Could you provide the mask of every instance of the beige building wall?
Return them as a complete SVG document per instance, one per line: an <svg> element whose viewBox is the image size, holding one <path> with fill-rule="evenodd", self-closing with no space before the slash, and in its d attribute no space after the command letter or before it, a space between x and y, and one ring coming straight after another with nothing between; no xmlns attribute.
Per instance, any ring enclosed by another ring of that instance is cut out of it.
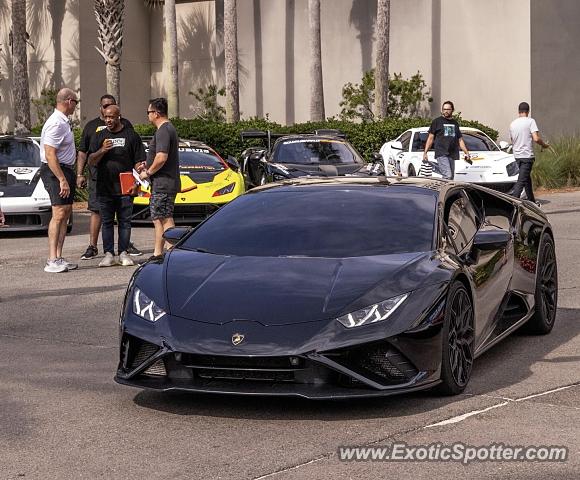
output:
<svg viewBox="0 0 580 480"><path fill-rule="evenodd" d="M509 124L517 114L518 102L531 97L530 0L488 0L484 2L468 1L440 0L440 22L434 22L434 36L440 31L440 48L435 47L435 51L439 50L439 63L435 57L434 62L440 64L440 82L435 77L432 84L440 86L440 100L434 107L440 107L440 101L449 99L454 101L456 109L462 113L463 118L478 120L497 129L502 139L506 138Z"/></svg>
<svg viewBox="0 0 580 480"><path fill-rule="evenodd" d="M64 0L60 2L48 2L44 0L28 0L27 30L30 36L30 44L28 48L30 98L39 98L42 89L50 85L66 85L78 91L80 85L79 44L79 23L78 10L79 0ZM12 126L12 61L9 43L9 33L11 29L11 14L9 2L5 0L0 2L0 73L1 77L0 86L0 132L10 130ZM36 121L35 110L32 106L31 111L33 125Z"/></svg>
<svg viewBox="0 0 580 480"><path fill-rule="evenodd" d="M580 36L580 2L574 0L391 0L391 21L390 71L410 76L420 70L430 88L434 99L430 114L437 115L442 100L452 99L464 118L475 119L499 129L500 138L504 138L519 101L528 100L543 131L551 134L576 132L580 126L575 84L580 72L580 57L574 52ZM264 116L281 123L303 122L309 119L308 0L238 0L238 35L240 67L240 103L243 117ZM105 90L105 65L95 49L97 39L92 0L64 0L60 2L28 0L30 5L28 23L33 47L29 48L31 97L38 98L41 88L51 85L66 85L79 91L82 102L78 114L83 123L97 114L98 100ZM360 82L363 72L374 66L376 0L321 0L321 26L326 116L339 114L342 86L348 82ZM191 117L199 113L199 105L188 92L211 84L224 85L223 30L223 0L179 1L177 6L181 116ZM126 7L122 68L121 101L123 115L135 123L146 122L144 112L149 97L164 96L162 8L148 9L142 0L127 0ZM10 21L9 2L0 0L0 71L5 77L0 83L0 131L11 130L11 60L8 44Z"/></svg>

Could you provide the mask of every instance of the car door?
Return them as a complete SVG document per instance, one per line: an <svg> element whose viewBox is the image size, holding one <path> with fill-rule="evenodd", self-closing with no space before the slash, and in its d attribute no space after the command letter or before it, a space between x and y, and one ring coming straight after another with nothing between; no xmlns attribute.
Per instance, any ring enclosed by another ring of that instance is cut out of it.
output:
<svg viewBox="0 0 580 480"><path fill-rule="evenodd" d="M395 140L401 142L402 146L402 150L390 149L390 156L391 162L395 165L396 171L404 176L408 176L408 172L406 167L408 163L409 153L410 147L410 143L412 136L412 132L411 130L405 132Z"/></svg>
<svg viewBox="0 0 580 480"><path fill-rule="evenodd" d="M474 304L476 316L476 349L479 345L479 341L486 338L493 329L498 312L507 293L512 274L513 261L510 261L513 244L513 238L506 247L483 251L476 251L473 246L474 237L479 230L485 228L498 228L485 222L483 206L474 204L474 195L460 188L447 197L445 208L445 221L458 259L471 278L474 289Z"/></svg>

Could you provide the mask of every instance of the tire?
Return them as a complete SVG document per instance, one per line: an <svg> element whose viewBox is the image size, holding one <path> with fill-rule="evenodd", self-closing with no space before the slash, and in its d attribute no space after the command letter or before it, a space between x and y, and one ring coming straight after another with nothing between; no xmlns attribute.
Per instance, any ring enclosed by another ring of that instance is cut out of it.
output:
<svg viewBox="0 0 580 480"><path fill-rule="evenodd" d="M539 335L544 335L550 333L554 326L557 308L558 285L557 266L554 241L549 234L544 233L541 240L538 255L536 274L535 302L534 313L524 327L524 332Z"/></svg>
<svg viewBox="0 0 580 480"><path fill-rule="evenodd" d="M466 387L471 376L474 357L474 312L471 298L465 286L460 282L456 282L451 285L447 299L442 337L441 383L436 389L437 393L444 395L456 395L462 393Z"/></svg>
<svg viewBox="0 0 580 480"><path fill-rule="evenodd" d="M416 174L414 166L411 163L408 168L408 175L409 177L413 177L417 175Z"/></svg>

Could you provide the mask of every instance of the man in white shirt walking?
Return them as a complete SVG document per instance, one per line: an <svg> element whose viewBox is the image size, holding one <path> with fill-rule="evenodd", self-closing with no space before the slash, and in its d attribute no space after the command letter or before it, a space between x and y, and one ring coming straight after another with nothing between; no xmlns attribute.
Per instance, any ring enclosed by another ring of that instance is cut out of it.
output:
<svg viewBox="0 0 580 480"><path fill-rule="evenodd" d="M50 273L58 273L76 269L77 265L66 261L62 256L62 251L67 229L67 224L72 212L72 207L76 184L76 175L74 167L76 159L76 151L73 133L67 117L74 112L79 101L75 91L64 87L57 94L56 100L57 104L53 113L44 124L41 135L40 150L42 164L40 171L41 178L50 197L52 208L52 218L49 224L48 234L49 244L49 255L43 271Z"/></svg>
<svg viewBox="0 0 580 480"><path fill-rule="evenodd" d="M519 174L518 179L511 194L518 199L524 189L528 200L535 202L531 178L531 174L534 160L533 142L535 142L543 148L549 148L549 144L543 141L541 137L535 120L529 116L530 107L527 102L521 102L518 107L519 116L510 125L510 138L513 145L513 151L519 170Z"/></svg>

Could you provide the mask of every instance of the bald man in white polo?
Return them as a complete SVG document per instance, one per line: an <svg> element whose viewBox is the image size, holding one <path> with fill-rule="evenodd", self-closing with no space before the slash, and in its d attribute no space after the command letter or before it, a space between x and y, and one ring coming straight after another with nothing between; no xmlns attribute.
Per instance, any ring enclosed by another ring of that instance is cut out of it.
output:
<svg viewBox="0 0 580 480"><path fill-rule="evenodd" d="M51 200L52 210L52 218L49 224L48 234L49 244L49 255L43 271L50 273L59 273L77 269L77 265L66 261L62 256L62 251L67 229L68 221L72 213L72 207L76 184L76 173L74 167L76 159L76 151L73 133L67 117L73 114L79 101L75 92L68 88L63 88L57 94L57 104L53 113L47 120L42 129L40 146L42 166L40 172L42 180Z"/></svg>

